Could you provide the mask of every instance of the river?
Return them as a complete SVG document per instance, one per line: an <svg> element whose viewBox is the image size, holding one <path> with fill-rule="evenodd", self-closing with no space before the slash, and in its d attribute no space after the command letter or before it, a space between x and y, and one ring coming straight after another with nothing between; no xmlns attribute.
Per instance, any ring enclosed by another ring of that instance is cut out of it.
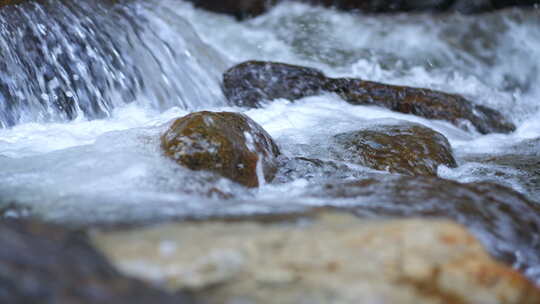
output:
<svg viewBox="0 0 540 304"><path fill-rule="evenodd" d="M510 187L534 201L540 201L540 183L531 182L535 174L511 166L475 161L478 156L520 155L529 158L540 157L540 9L511 9L474 16L452 14L436 16L412 15L372 16L342 12L296 3L282 3L264 15L244 21L195 9L188 3L173 0L133 1L122 3L47 0L42 3L30 3L0 9L0 206L23 206L24 212L53 221L82 225L97 223L132 223L172 218L286 212L320 205L349 206L355 202L338 199L316 199L309 195L309 188L328 179L349 179L374 170L345 164L330 172L315 171L300 178L283 172L302 171L298 164L289 162L274 182L255 189L248 189L207 172L195 172L179 167L160 153L159 137L172 119L200 110L243 112L263 126L276 141L286 157L325 158L328 141L333 135L387 121L402 120L420 123L440 132L448 138L459 164L458 168L439 167L439 176L461 182L490 181ZM249 59L276 61L319 68L331 77L354 77L393 84L429 88L463 95L474 102L497 109L518 126L512 134L481 134L460 129L444 121L435 121L370 106L353 106L330 94L304 98L298 101L276 100L256 110L229 106L220 89L221 75L229 67ZM512 250L527 256L537 256L536 260L526 260L528 274L540 283L540 255L531 244L516 243ZM485 231L476 232L493 253L503 249ZM215 187L229 198L201 196Z"/></svg>

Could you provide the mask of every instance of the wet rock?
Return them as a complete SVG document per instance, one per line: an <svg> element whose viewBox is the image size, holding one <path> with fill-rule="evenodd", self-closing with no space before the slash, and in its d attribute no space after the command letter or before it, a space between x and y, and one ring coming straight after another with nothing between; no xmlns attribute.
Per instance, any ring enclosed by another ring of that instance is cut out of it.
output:
<svg viewBox="0 0 540 304"><path fill-rule="evenodd" d="M540 0L478 0L474 1L466 0L455 0L453 4L452 9L460 12L467 13L480 13L493 10L502 9L508 7L521 7L532 6L540 4Z"/></svg>
<svg viewBox="0 0 540 304"><path fill-rule="evenodd" d="M348 215L324 212L316 215L310 221L271 223L261 223L257 221L182 223L124 232L100 233L94 235L94 242L125 271L152 282L166 282L171 289L197 290L207 303L271 303L290 304L311 303L315 304L330 303L416 303L506 303L532 304L540 302L540 290L515 271L493 260L483 249L479 242L462 227L452 222L442 220L362 220Z"/></svg>
<svg viewBox="0 0 540 304"><path fill-rule="evenodd" d="M365 0L361 1L355 0L308 0L309 3L320 4L333 7L344 10L359 10L366 13L381 13L404 12L450 12L455 11L465 13L479 13L514 6L532 6L540 3L538 0L445 0Z"/></svg>
<svg viewBox="0 0 540 304"><path fill-rule="evenodd" d="M306 2L323 5L344 10L359 10L363 12L370 13L406 12L407 11L440 11L449 9L453 0L384 0L365 0L361 1L353 0L310 0Z"/></svg>
<svg viewBox="0 0 540 304"><path fill-rule="evenodd" d="M260 180L272 181L277 169L276 157L280 154L279 149L267 132L255 122L243 114L227 112L210 112L204 111L190 114L175 121L172 125L161 137L162 147L166 155L180 164L193 170L205 170L212 171L248 187L257 187L264 181Z"/></svg>
<svg viewBox="0 0 540 304"><path fill-rule="evenodd" d="M325 181L331 179L347 179L363 177L365 174L365 170L353 168L346 163L342 163L333 161L302 157L295 157L291 158L280 158L279 168L274 181L276 183L287 183L295 181L299 179L304 179L312 182L321 181Z"/></svg>
<svg viewBox="0 0 540 304"><path fill-rule="evenodd" d="M509 152L510 150L512 154L526 155L529 156L535 156L540 157L540 137L536 137L538 138L527 139L520 142L509 147L508 148Z"/></svg>
<svg viewBox="0 0 540 304"><path fill-rule="evenodd" d="M189 303L184 297L171 295L151 287L144 283L137 280L128 278L120 274L116 270L98 251L94 249L85 236L81 233L72 232L60 227L29 221L7 220L0 220L0 303L19 304L35 303L46 304L70 304L75 303L86 304L109 303L121 304L126 303L141 304L154 303L173 304Z"/></svg>
<svg viewBox="0 0 540 304"><path fill-rule="evenodd" d="M223 90L226 97L234 105L246 107L259 107L263 101L268 101L280 98L294 100L309 96L321 94L325 89L326 84L328 80L322 72L316 69L281 63L254 61L248 61L235 66L226 71L223 76Z"/></svg>
<svg viewBox="0 0 540 304"><path fill-rule="evenodd" d="M465 13L478 13L515 6L533 6L536 4L540 4L540 0L477 0L473 1L469 0L281 0L284 1L293 1L302 2L315 5L321 5L347 11L359 11L365 13L385 13L408 12L450 12L455 11ZM215 12L231 15L241 19L252 17L263 14L270 8L281 1L277 0L241 0L237 1L229 0L224 1L212 0L188 0L198 7Z"/></svg>
<svg viewBox="0 0 540 304"><path fill-rule="evenodd" d="M337 79L330 84L330 91L336 93L349 103L359 105L375 105L387 108L393 111L420 116L425 118L449 121L455 125L466 128L471 124L481 133L508 133L515 130L515 126L506 120L502 114L492 109L480 105L476 105L456 94L449 94L427 89L390 85L356 79Z"/></svg>
<svg viewBox="0 0 540 304"><path fill-rule="evenodd" d="M15 203L10 203L6 204L0 205L0 220L3 218L22 218L29 217L31 213L31 211L29 207L25 206L21 206Z"/></svg>
<svg viewBox="0 0 540 304"><path fill-rule="evenodd" d="M0 0L0 7L8 5L16 4L22 1L18 0Z"/></svg>
<svg viewBox="0 0 540 304"><path fill-rule="evenodd" d="M269 8L276 3L276 0L269 1L267 0L187 0L193 3L194 6L202 8L211 11L230 15L234 16L238 19L243 19L263 14Z"/></svg>
<svg viewBox="0 0 540 304"><path fill-rule="evenodd" d="M487 171L485 175L492 175L498 178L502 178L506 181L512 178L517 180L518 182L530 196L534 200L540 200L540 155L514 154L495 155L487 154L477 154L463 157L463 161L491 165L487 168L483 168Z"/></svg>
<svg viewBox="0 0 540 304"><path fill-rule="evenodd" d="M463 184L448 180L430 177L415 177L392 175L371 175L373 176L354 181L332 182L309 189L307 195L325 200L345 199L356 214L363 216L387 216L410 217L425 216L452 219L468 227L492 250L492 254L512 264L519 269L528 269L532 266L540 264L540 205L530 201L523 195L509 188L496 184L483 182L479 183ZM539 274L534 272L530 275L540 278Z"/></svg>
<svg viewBox="0 0 540 304"><path fill-rule="evenodd" d="M431 119L445 120L464 128L469 128L470 124L483 134L495 132L508 133L515 130L515 126L504 118L502 114L492 109L479 105L475 105L459 95L445 93L427 89L390 85L356 79L341 78L337 79L328 78L319 70L286 64L270 62L250 61L233 67L226 71L223 77L223 91L228 100L235 105L250 107L259 107L261 102L280 98L284 98L292 100L320 94L324 92L335 93L351 104L360 105L374 105L384 107L393 111L415 115Z"/></svg>
<svg viewBox="0 0 540 304"><path fill-rule="evenodd" d="M341 147L345 150L338 149L334 152L338 158L378 170L409 175L427 175L436 176L438 165L444 165L451 167L457 167L449 142L443 135L431 129L418 124L408 123L397 125L381 125L367 129L335 135L336 145Z"/></svg>

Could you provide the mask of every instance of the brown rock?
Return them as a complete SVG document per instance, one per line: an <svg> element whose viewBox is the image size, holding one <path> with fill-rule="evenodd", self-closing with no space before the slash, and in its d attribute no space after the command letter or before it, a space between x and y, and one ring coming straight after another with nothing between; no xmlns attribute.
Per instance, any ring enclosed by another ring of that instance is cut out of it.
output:
<svg viewBox="0 0 540 304"><path fill-rule="evenodd" d="M92 246L84 235L57 226L29 221L0 220L0 303L19 304L37 303L42 304L87 304L110 303L121 304L125 303L138 304L158 303L169 304L190 303L183 297L169 294L151 287L140 281L123 276L96 250Z"/></svg>
<svg viewBox="0 0 540 304"><path fill-rule="evenodd" d="M451 167L457 167L449 142L443 135L431 129L418 124L408 123L399 125L382 125L363 130L335 135L337 145L345 149L344 153L339 150L336 155L342 160L353 162L379 170L410 175L437 175L437 167L442 164Z"/></svg>
<svg viewBox="0 0 540 304"><path fill-rule="evenodd" d="M414 177L394 175L373 175L356 181L333 182L307 190L306 195L323 199L347 199L348 205L357 214L363 216L393 216L406 217L425 216L452 219L470 228L492 250L492 254L522 269L540 265L540 205L530 201L523 195L509 188L491 183L481 183L463 184L448 180L422 176Z"/></svg>
<svg viewBox="0 0 540 304"><path fill-rule="evenodd" d="M337 79L330 85L330 90L336 93L351 104L364 105L375 105L384 107L393 111L420 116L431 119L446 120L458 126L467 128L467 122L473 125L482 134L497 132L502 133L508 133L515 130L515 126L507 121L500 113L492 109L480 105L476 105L456 94L450 94L426 89L389 85L356 79Z"/></svg>
<svg viewBox="0 0 540 304"><path fill-rule="evenodd" d="M171 126L161 137L162 147L166 155L180 164L193 170L209 170L249 187L256 187L262 182L260 179L272 180L277 169L275 157L279 155L279 149L265 130L252 120L243 114L226 112L209 112L205 111L193 113L178 119Z"/></svg>
<svg viewBox="0 0 540 304"><path fill-rule="evenodd" d="M490 133L494 132L507 133L514 131L516 126L504 119L502 114L492 109L479 105L475 105L457 94L451 94L425 89L390 85L356 79L343 78L339 79L328 78L319 70L286 64L270 62L250 61L233 67L224 73L223 80L223 90L225 95L231 103L239 106L256 107L260 106L261 102L279 98L284 98L292 100L320 94L324 92L335 93L351 104L360 105L374 105L384 107L397 112L412 114L431 119L445 120L461 127L468 128L469 123L482 133Z"/></svg>
<svg viewBox="0 0 540 304"><path fill-rule="evenodd" d="M8 5L12 5L22 3L24 2L28 2L28 0L0 0L0 7Z"/></svg>
<svg viewBox="0 0 540 304"><path fill-rule="evenodd" d="M420 220L361 220L344 214L321 213L309 222L296 223L218 222L170 224L141 230L96 234L94 240L124 271L153 282L166 282L172 290L185 289L199 291L205 301L211 304L239 302L267 304L334 303L352 304L363 303L434 303L475 304L480 303L531 304L540 302L540 290L517 272L491 259L476 239L460 226L448 221Z"/></svg>

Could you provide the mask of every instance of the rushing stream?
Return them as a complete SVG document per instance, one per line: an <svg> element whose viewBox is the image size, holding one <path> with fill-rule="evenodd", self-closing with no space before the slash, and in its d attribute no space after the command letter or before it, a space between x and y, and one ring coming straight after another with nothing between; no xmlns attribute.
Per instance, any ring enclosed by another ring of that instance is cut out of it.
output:
<svg viewBox="0 0 540 304"><path fill-rule="evenodd" d="M331 179L350 180L375 171L345 163L329 168L308 170L301 162L286 161L276 180L255 190L250 190L207 172L194 172L180 167L162 155L158 138L172 119L200 109L243 112L264 127L276 141L286 157L328 158L328 142L333 135L386 121L406 120L423 124L444 134L452 146L460 167L454 169L439 167L439 176L461 182L490 181L510 187L534 201L540 201L540 138L540 10L508 10L475 16L451 15L434 16L424 15L365 16L298 4L281 4L265 15L243 22L195 9L190 4L175 0L133 1L122 4L50 0L39 4L29 3L0 9L0 147L0 208L13 205L24 206L27 213L55 221L76 224L134 222L189 216L230 215L291 211L318 205L353 206L354 200L321 197L312 193L313 187ZM331 77L354 77L394 84L424 87L462 95L475 102L497 109L518 126L514 133L482 135L460 129L448 123L397 113L377 107L349 105L335 95L308 97L296 102L277 100L257 110L229 107L220 89L221 74L231 65L250 59L278 61L319 68ZM472 223L467 223L494 254L515 252L514 264L540 283L540 235L531 236L534 242L509 239L504 242ZM536 169L478 161L487 156L492 157L505 154L536 160ZM514 232L501 221L500 231ZM381 197L370 195L370 201L385 200ZM205 195L214 189L220 189L217 195ZM418 215L413 209L403 214Z"/></svg>

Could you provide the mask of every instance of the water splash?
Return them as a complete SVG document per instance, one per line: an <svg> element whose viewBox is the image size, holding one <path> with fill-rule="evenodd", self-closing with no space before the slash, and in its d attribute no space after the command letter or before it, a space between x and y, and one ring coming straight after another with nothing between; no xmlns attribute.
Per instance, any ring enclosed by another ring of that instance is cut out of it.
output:
<svg viewBox="0 0 540 304"><path fill-rule="evenodd" d="M83 117L91 119L109 117L116 106L135 102L159 110L177 106L187 109L195 109L203 105L223 105L224 101L219 85L222 70L228 65L220 55L201 41L190 25L181 17L155 3L142 3L114 4L107 1L71 1L50 0L42 2L30 2L15 6L4 7L0 12L0 49L2 53L0 61L0 126L5 127L26 122L64 121Z"/></svg>

